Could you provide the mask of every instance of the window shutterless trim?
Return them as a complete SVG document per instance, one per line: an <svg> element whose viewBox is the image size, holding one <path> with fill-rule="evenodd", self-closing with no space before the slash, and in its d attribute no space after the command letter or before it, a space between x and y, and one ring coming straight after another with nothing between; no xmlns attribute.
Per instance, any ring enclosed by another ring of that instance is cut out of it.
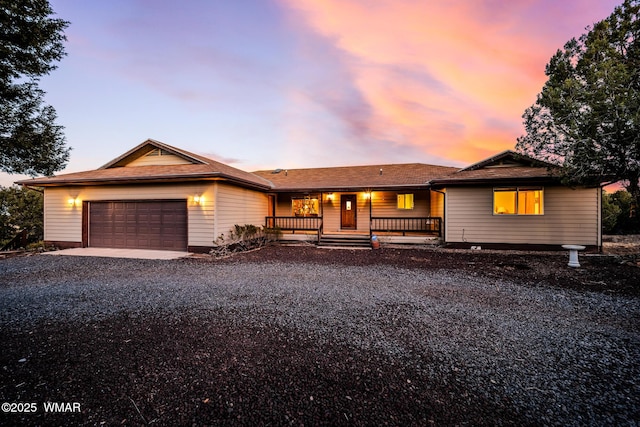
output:
<svg viewBox="0 0 640 427"><path fill-rule="evenodd" d="M525 186L521 187L493 187L492 210L492 215L497 216L539 216L544 215L544 187L540 186ZM539 208L540 212L538 213L520 213L521 193L532 192L536 191L540 192ZM515 193L515 209L512 213L506 211L502 213L497 212L498 208L496 206L496 193L502 193Z"/></svg>
<svg viewBox="0 0 640 427"><path fill-rule="evenodd" d="M400 210L412 210L415 208L415 204L414 195L413 193L397 193L397 199L396 208ZM407 207L407 198L411 199L410 200L410 207ZM400 205L400 201L402 197L402 208ZM411 197L406 197L409 196Z"/></svg>

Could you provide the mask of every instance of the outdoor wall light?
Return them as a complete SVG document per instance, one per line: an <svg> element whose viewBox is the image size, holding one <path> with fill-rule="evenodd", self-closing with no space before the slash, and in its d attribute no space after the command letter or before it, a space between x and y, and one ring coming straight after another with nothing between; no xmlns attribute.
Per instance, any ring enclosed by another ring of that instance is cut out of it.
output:
<svg viewBox="0 0 640 427"><path fill-rule="evenodd" d="M199 195L195 195L193 198L194 203L200 205L204 204L204 196Z"/></svg>
<svg viewBox="0 0 640 427"><path fill-rule="evenodd" d="M68 204L71 206L78 206L80 205L80 201L77 197L75 198L72 197L68 199Z"/></svg>
<svg viewBox="0 0 640 427"><path fill-rule="evenodd" d="M327 199L328 201L332 201L334 197L333 193L328 193L327 195Z"/></svg>

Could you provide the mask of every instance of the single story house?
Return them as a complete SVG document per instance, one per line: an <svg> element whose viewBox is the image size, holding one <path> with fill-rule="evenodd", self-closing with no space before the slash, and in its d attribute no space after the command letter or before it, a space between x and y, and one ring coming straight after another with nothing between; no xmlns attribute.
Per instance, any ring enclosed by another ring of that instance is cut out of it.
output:
<svg viewBox="0 0 640 427"><path fill-rule="evenodd" d="M258 171L251 173L154 140L147 140L96 170L18 181L23 186L44 188L45 241L60 248L87 247L140 248L205 252L237 225L251 224L281 229L281 239L320 242L362 237L367 242L374 233L382 243L426 243L436 241L452 246L558 248L563 244L578 244L597 249L601 247L601 188L570 188L562 185L554 175L552 165L508 151L462 169L418 163Z"/></svg>

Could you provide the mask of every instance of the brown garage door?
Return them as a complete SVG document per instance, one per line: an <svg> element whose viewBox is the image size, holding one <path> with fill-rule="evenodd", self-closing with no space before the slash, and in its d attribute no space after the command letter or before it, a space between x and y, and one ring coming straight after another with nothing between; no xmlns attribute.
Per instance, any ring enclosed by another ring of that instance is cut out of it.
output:
<svg viewBox="0 0 640 427"><path fill-rule="evenodd" d="M112 201L108 202L89 202L89 247L174 250L187 250L187 206L186 201Z"/></svg>

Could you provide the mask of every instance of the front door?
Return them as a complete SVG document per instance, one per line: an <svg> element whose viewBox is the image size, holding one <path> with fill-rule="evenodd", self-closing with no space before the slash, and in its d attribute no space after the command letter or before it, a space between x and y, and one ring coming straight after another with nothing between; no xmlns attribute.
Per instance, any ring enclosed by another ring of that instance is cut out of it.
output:
<svg viewBox="0 0 640 427"><path fill-rule="evenodd" d="M341 229L348 229L353 230L357 229L357 224L356 220L357 214L357 196L352 194L353 195L341 195Z"/></svg>

